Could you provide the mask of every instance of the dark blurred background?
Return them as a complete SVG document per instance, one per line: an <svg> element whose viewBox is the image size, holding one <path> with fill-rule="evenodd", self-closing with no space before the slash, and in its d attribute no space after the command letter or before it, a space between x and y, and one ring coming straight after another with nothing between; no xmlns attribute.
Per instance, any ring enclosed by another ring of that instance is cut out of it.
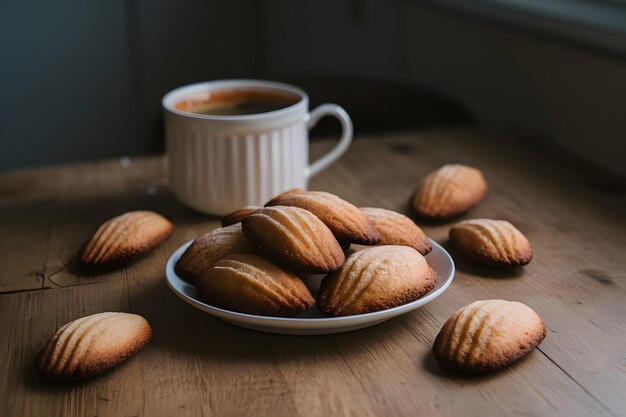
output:
<svg viewBox="0 0 626 417"><path fill-rule="evenodd" d="M315 2L216 0L193 1L137 0L82 1L0 0L0 170L54 163L164 152L160 99L169 90L188 83L213 79L245 77L288 81L307 89L314 104L330 101L344 105L355 121L356 137L365 133L469 125L523 132L531 140L552 142L561 148L621 174L626 174L626 11L622 2L603 1L431 0L319 0ZM317 130L317 135L333 132L333 121Z"/></svg>

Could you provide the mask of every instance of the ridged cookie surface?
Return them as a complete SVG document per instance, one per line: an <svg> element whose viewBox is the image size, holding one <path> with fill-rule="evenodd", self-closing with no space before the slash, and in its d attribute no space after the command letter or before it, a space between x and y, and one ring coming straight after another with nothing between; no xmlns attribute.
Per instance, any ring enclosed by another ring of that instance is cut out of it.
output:
<svg viewBox="0 0 626 417"><path fill-rule="evenodd" d="M522 303L499 300L481 300L459 309L445 324L438 335L434 343L433 350L435 358L445 366L455 369L468 372L483 372L495 370L508 365L526 355L540 343L545 338L546 332L543 320L529 307Z"/></svg>
<svg viewBox="0 0 626 417"><path fill-rule="evenodd" d="M258 255L242 254L235 254L219 261L200 278L196 282L196 288L201 295L212 303L236 311L252 314L276 316L293 316L304 312L314 304L314 299L299 277L286 269Z"/></svg>
<svg viewBox="0 0 626 417"><path fill-rule="evenodd" d="M318 298L318 308L324 313L335 316L342 316L359 314L382 310L394 307L416 300L435 287L436 279L436 273L427 263L424 257L412 247L389 245L363 249L350 255L342 268L327 275L322 281Z"/></svg>
<svg viewBox="0 0 626 417"><path fill-rule="evenodd" d="M193 283L198 278L218 261L230 255L237 253L249 253L254 252L254 248L246 238L242 232L241 224L240 223L229 226L215 229L197 238L187 249L180 258L175 267L177 274Z"/></svg>
<svg viewBox="0 0 626 417"><path fill-rule="evenodd" d="M453 217L461 214L469 210L482 200L488 189L485 179L480 170L467 166L458 164L443 165L442 167L426 176L419 185L414 195L412 203L414 210L422 216L431 218L442 219Z"/></svg>
<svg viewBox="0 0 626 417"><path fill-rule="evenodd" d="M367 245L374 245L380 242L381 236L370 220L354 205L333 194L319 191L313 191L291 190L276 197L268 202L265 206L293 206L305 209L313 213L328 226L339 241Z"/></svg>
<svg viewBox="0 0 626 417"><path fill-rule="evenodd" d="M221 222L223 227L229 226L234 224L239 223L246 217L255 211L260 208L256 206L245 206L226 215L222 217Z"/></svg>
<svg viewBox="0 0 626 417"><path fill-rule="evenodd" d="M450 230L450 240L458 250L468 257L484 264L508 266L521 266L529 263L533 256L532 248L527 238L508 221L487 219L472 219L457 223Z"/></svg>
<svg viewBox="0 0 626 417"><path fill-rule="evenodd" d="M152 330L149 324L143 317L134 314L113 312L107 312L87 316L68 323L58 330L39 353L37 360L37 367L41 374L51 380L65 381L81 379L97 374L121 362L142 348L152 338Z"/></svg>
<svg viewBox="0 0 626 417"><path fill-rule="evenodd" d="M142 255L159 245L169 237L173 230L173 224L159 214L151 211L132 211L113 218L102 224L83 250L80 259L85 264L95 266L113 265L125 262Z"/></svg>
<svg viewBox="0 0 626 417"><path fill-rule="evenodd" d="M394 245L409 246L415 249L423 255L425 255L431 251L432 247L429 240L421 228L414 223L410 218L400 213L393 211L379 208L364 207L360 209L369 219L380 233L382 238L379 245Z"/></svg>
<svg viewBox="0 0 626 417"><path fill-rule="evenodd" d="M280 264L299 271L314 273L325 273L339 268L345 260L344 254L339 244L331 231L322 221L309 211L296 207L277 206L262 208L244 219L242 223L243 232L248 239L269 257Z"/></svg>

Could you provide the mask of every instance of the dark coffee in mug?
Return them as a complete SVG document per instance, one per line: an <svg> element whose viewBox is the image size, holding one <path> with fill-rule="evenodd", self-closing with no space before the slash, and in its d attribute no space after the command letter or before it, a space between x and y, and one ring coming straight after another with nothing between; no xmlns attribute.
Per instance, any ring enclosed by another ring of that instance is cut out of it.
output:
<svg viewBox="0 0 626 417"><path fill-rule="evenodd" d="M225 116L246 115L270 112L282 109L295 104L301 100L300 96L296 94L288 92L261 88L248 88L244 89L233 89L212 91L208 92L195 94L186 98L175 105L178 110L192 113L208 115Z"/></svg>

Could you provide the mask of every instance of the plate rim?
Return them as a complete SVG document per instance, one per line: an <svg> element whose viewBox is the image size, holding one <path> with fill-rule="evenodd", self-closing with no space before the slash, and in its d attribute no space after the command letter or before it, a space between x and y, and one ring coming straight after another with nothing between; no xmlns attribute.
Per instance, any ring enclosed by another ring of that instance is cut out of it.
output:
<svg viewBox="0 0 626 417"><path fill-rule="evenodd" d="M170 255L165 266L165 279L168 286L179 298L198 309L210 314L209 310L214 311L220 318L228 320L258 320L275 324L282 323L286 325L301 324L313 325L317 324L351 322L358 319L384 320L395 312L410 311L433 300L441 295L450 285L454 279L456 267L453 259L447 250L440 244L432 239L428 238L432 246L437 248L449 262L451 269L441 287L434 290L414 301L391 308L378 311L354 315L335 317L299 317L281 317L249 314L221 308L205 303L178 290L172 281L173 277L179 280L191 285L176 274L174 267L184 251L192 244L195 239L190 240L179 247Z"/></svg>

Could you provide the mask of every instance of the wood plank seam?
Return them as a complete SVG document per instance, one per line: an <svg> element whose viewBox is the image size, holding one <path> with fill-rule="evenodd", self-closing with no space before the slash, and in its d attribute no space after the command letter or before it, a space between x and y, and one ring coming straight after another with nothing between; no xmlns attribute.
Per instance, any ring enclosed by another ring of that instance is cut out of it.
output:
<svg viewBox="0 0 626 417"><path fill-rule="evenodd" d="M273 351L267 339L268 335L262 332L261 337L267 349L278 372L280 376L282 381L287 389L290 395L290 399L295 410L299 410L293 398L293 392L290 385L288 384L287 380Z"/></svg>
<svg viewBox="0 0 626 417"><path fill-rule="evenodd" d="M15 294L23 293L36 292L42 292L63 290L72 288L77 287L88 287L94 285L103 284L100 280L99 282L95 282L80 284L76 284L63 287L62 286L54 287L47 287L32 289L28 289L14 290L4 291L0 292L0 298L3 296L7 296Z"/></svg>
<svg viewBox="0 0 626 417"><path fill-rule="evenodd" d="M42 277L41 284L43 290L46 286L45 272L49 257L50 253L52 232L54 224L55 215L60 199L59 193L55 193L53 200L51 212L47 226L45 239L46 243L46 249L45 254L41 268L41 272L40 276Z"/></svg>
<svg viewBox="0 0 626 417"><path fill-rule="evenodd" d="M584 386L579 382L568 372L562 367L552 358L538 346L536 349L538 351L543 355L561 371L572 381L577 385L591 398L602 408L607 412L616 417L620 417L615 413L603 403Z"/></svg>
<svg viewBox="0 0 626 417"><path fill-rule="evenodd" d="M362 380L352 367L347 359L343 353L339 348L333 339L332 344L332 345L334 349L345 364L350 372L358 383L362 391L366 393L368 392L367 387L364 385Z"/></svg>
<svg viewBox="0 0 626 417"><path fill-rule="evenodd" d="M46 278L45 279L47 282L52 283L55 287L56 288L62 288L62 286L60 285L52 279L53 276L65 270L72 261L73 260L70 260L59 269L53 272Z"/></svg>

